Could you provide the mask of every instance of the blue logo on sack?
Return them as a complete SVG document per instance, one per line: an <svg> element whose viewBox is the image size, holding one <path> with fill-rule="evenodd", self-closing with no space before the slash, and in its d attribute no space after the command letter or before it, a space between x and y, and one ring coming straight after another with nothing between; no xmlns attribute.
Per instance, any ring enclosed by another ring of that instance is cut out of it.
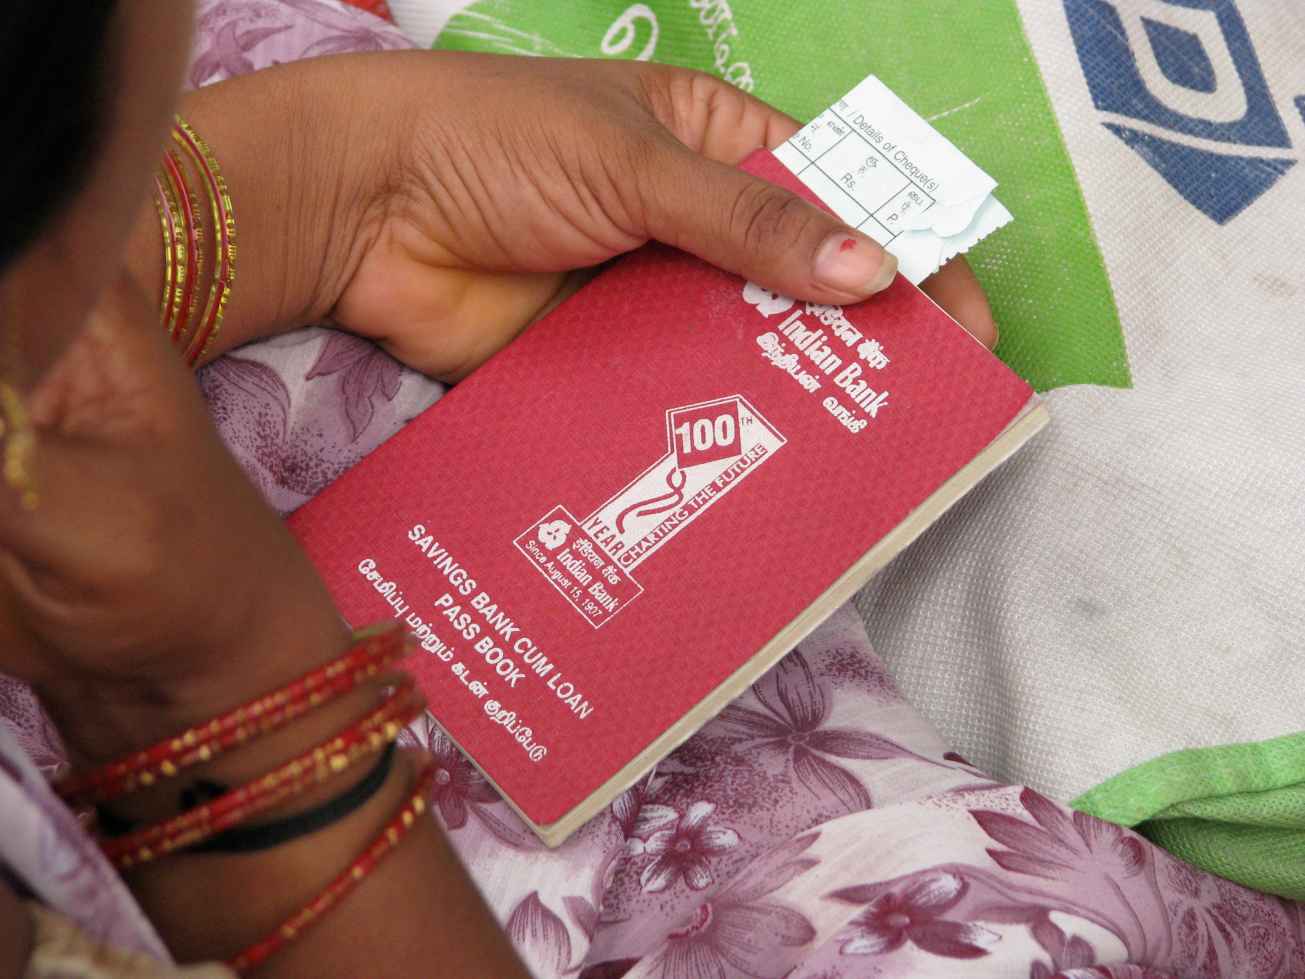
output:
<svg viewBox="0 0 1305 979"><path fill-rule="evenodd" d="M1096 108L1118 118L1103 125L1143 158L1188 201L1221 225L1229 222L1267 192L1297 161L1291 156L1273 151L1291 151L1292 144L1234 0L1143 0L1126 4L1115 0L1064 0L1069 23ZM1295 102L1305 116L1304 96Z"/></svg>

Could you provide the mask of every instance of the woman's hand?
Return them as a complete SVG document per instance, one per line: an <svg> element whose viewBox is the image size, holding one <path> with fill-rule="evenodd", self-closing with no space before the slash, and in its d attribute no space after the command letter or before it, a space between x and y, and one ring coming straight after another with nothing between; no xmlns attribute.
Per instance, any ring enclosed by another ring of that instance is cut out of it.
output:
<svg viewBox="0 0 1305 979"><path fill-rule="evenodd" d="M223 82L190 96L183 110L216 149L231 185L240 227L241 271L224 335L212 352L330 315L343 327L378 341L401 360L437 378L456 379L472 370L552 304L568 284L566 273L594 266L656 238L799 299L845 304L861 300L889 283L894 264L876 243L795 196L735 169L755 149L777 146L799 128L795 121L716 78L684 69L630 62L555 60L428 52L390 52L314 59ZM996 334L982 291L963 261L955 261L931 280L925 288L980 339L991 344ZM152 213L142 218L139 253L151 256L142 277L157 289L159 227Z"/></svg>
<svg viewBox="0 0 1305 979"><path fill-rule="evenodd" d="M393 158L381 165L392 185L356 271L347 282L332 314L339 324L380 341L400 359L436 377L462 377L510 339L562 288L564 271L594 266L656 238L779 291L810 301L849 305L889 285L897 264L876 242L816 207L735 168L753 150L778 146L799 128L796 122L717 78L683 69L629 62L556 60L415 53L338 61L331 70L378 91L403 124L390 136ZM943 291L980 336L988 340L992 326L981 291L962 263L943 277Z"/></svg>
<svg viewBox="0 0 1305 979"><path fill-rule="evenodd" d="M155 310L124 280L103 299L88 323L29 396L29 411L38 434L33 463L40 503L31 513L20 508L9 487L0 487L0 564L0 670L33 682L71 748L83 758L104 758L164 736L284 682L340 649L348 637L315 573L275 514L265 505L219 441L193 381L157 325Z"/></svg>

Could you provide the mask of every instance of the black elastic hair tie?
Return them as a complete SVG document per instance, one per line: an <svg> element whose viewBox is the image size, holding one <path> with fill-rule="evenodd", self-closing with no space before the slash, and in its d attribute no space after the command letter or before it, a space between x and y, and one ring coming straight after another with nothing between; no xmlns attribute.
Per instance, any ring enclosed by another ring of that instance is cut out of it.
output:
<svg viewBox="0 0 1305 979"><path fill-rule="evenodd" d="M195 854L248 854L260 850L267 850L323 829L363 807L382 788L394 767L394 744L391 740L372 769L357 785L307 812L258 826L236 826L180 851ZM97 807L99 831L109 838L122 837L141 825L126 819L103 807ZM225 793L226 787L214 782L203 782L184 791L184 810Z"/></svg>
<svg viewBox="0 0 1305 979"><path fill-rule="evenodd" d="M178 852L249 853L272 848L318 831L347 817L368 802L382 788L392 769L396 745L390 742L369 774L348 790L318 807L285 819L259 825L234 827ZM229 787L220 783L202 780L182 791L182 812L227 793ZM139 828L139 823L118 816L105 807L97 807L97 828L107 838L120 837Z"/></svg>
<svg viewBox="0 0 1305 979"><path fill-rule="evenodd" d="M236 826L188 848L182 852L201 853L250 853L273 848L321 830L350 815L369 801L383 786L392 769L396 746L392 741L386 748L375 766L362 780L345 792L318 807L278 821L252 826Z"/></svg>

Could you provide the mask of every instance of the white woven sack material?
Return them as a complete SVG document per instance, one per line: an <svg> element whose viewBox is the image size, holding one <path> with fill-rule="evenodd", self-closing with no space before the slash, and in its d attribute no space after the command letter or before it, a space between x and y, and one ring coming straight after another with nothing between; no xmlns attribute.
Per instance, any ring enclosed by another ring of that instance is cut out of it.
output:
<svg viewBox="0 0 1305 979"><path fill-rule="evenodd" d="M1175 749L1275 737L1305 728L1299 693L1305 690L1305 584L1297 556L1305 552L1305 231L1305 121L1296 100L1305 90L1305 7L1257 0L1019 0L1020 11L1081 183L1123 321L1134 388L1075 387L1049 393L1054 426L865 590L857 604L908 697L976 764L1066 800L1140 761ZM401 29L425 46L469 0L389 0Z"/></svg>
<svg viewBox="0 0 1305 979"><path fill-rule="evenodd" d="M1067 800L1125 769L1171 750L1273 738L1305 729L1305 232L1305 6L1245 0L1178 5L1157 0L1019 0L1020 10L1084 192L1123 321L1134 388L1073 387L1049 393L1052 427L931 531L857 598L871 635L907 696L970 761L999 776Z"/></svg>

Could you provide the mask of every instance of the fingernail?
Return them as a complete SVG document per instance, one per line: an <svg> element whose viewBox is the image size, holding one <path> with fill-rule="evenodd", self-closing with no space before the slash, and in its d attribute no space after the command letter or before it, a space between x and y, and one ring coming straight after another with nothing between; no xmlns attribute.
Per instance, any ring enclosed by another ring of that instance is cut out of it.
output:
<svg viewBox="0 0 1305 979"><path fill-rule="evenodd" d="M813 271L816 281L827 288L857 296L868 296L882 291L894 282L898 268L898 260L867 237L856 232L837 232L825 240L816 253Z"/></svg>

